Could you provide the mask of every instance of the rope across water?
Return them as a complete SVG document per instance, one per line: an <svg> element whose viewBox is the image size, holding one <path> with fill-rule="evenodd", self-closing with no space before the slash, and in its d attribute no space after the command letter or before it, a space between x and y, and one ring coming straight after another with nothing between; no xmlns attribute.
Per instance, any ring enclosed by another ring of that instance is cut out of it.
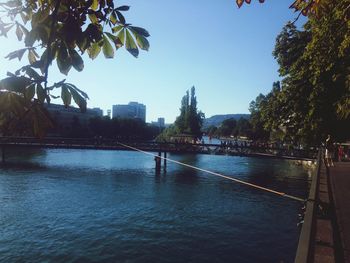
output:
<svg viewBox="0 0 350 263"><path fill-rule="evenodd" d="M144 151L134 147L133 147L119 142L117 143L124 147L144 154L159 158L174 163L187 167L200 171L217 176L223 178L245 185L264 191L272 193L281 196L298 201L303 202L307 201L306 200L302 198L291 195L271 189L254 184L247 182L231 177L227 176L214 172L181 162L168 158L156 155L149 152Z"/></svg>

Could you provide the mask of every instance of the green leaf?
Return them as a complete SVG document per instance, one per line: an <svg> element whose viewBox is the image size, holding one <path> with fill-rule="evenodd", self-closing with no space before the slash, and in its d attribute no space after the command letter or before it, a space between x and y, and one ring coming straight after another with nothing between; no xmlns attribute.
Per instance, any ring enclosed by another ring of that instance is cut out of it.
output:
<svg viewBox="0 0 350 263"><path fill-rule="evenodd" d="M87 37L83 35L81 35L77 40L77 44L81 52L84 53L88 46L88 44Z"/></svg>
<svg viewBox="0 0 350 263"><path fill-rule="evenodd" d="M70 93L69 88L66 84L64 84L61 89L61 97L63 102L66 107L68 107L71 103L72 94Z"/></svg>
<svg viewBox="0 0 350 263"><path fill-rule="evenodd" d="M65 84L74 89L82 95L85 99L89 99L88 95L83 91L81 90L71 83L67 83Z"/></svg>
<svg viewBox="0 0 350 263"><path fill-rule="evenodd" d="M123 46L125 42L125 33L126 29L124 27L123 30L120 31L117 36L117 41L115 43L116 47L119 48Z"/></svg>
<svg viewBox="0 0 350 263"><path fill-rule="evenodd" d="M23 32L17 23L16 30L16 35L19 41L22 41L23 36Z"/></svg>
<svg viewBox="0 0 350 263"><path fill-rule="evenodd" d="M33 131L34 135L40 137L44 137L46 133L47 130L54 127L54 125L49 113L42 104L40 104L34 103L27 114L30 119L32 123Z"/></svg>
<svg viewBox="0 0 350 263"><path fill-rule="evenodd" d="M121 24L125 25L126 22L124 17L121 12L120 12L116 10L115 11L119 20Z"/></svg>
<svg viewBox="0 0 350 263"><path fill-rule="evenodd" d="M137 42L137 45L143 50L149 51L147 50L149 50L149 46L150 46L148 41L144 36L137 34L134 33L136 32L133 32Z"/></svg>
<svg viewBox="0 0 350 263"><path fill-rule="evenodd" d="M33 28L39 24L45 21L49 16L50 12L50 8L48 7L44 9L40 9L35 13L33 14L31 23L32 27Z"/></svg>
<svg viewBox="0 0 350 263"><path fill-rule="evenodd" d="M24 24L25 24L29 21L29 17L25 12L21 12L20 15Z"/></svg>
<svg viewBox="0 0 350 263"><path fill-rule="evenodd" d="M37 84L36 90L37 94L37 99L38 99L40 103L44 103L45 102L46 94L45 90L44 89L41 84Z"/></svg>
<svg viewBox="0 0 350 263"><path fill-rule="evenodd" d="M95 14L90 14L88 15L90 19L90 21L94 24L98 24L98 19Z"/></svg>
<svg viewBox="0 0 350 263"><path fill-rule="evenodd" d="M15 93L11 92L0 92L0 111L3 112L9 112L14 114L18 116L23 114L25 107L25 102L23 97Z"/></svg>
<svg viewBox="0 0 350 263"><path fill-rule="evenodd" d="M35 63L37 61L36 56L36 55L33 50L30 49L28 52L28 58L29 62L31 65Z"/></svg>
<svg viewBox="0 0 350 263"><path fill-rule="evenodd" d="M24 92L27 86L31 84L32 82L31 80L25 77L16 77L12 76L1 80L0 83L0 90L6 90L24 94Z"/></svg>
<svg viewBox="0 0 350 263"><path fill-rule="evenodd" d="M5 26L1 25L0 26L0 36L4 36L7 37L7 34L9 31L14 25L15 24L9 24Z"/></svg>
<svg viewBox="0 0 350 263"><path fill-rule="evenodd" d="M126 34L125 47L129 53L133 55L133 56L137 58L139 53L139 51L136 44L129 31L127 30L126 29Z"/></svg>
<svg viewBox="0 0 350 263"><path fill-rule="evenodd" d="M67 51L66 46L65 48L62 44L58 51L57 64L59 69L61 73L67 75L70 70L72 66L72 60Z"/></svg>
<svg viewBox="0 0 350 263"><path fill-rule="evenodd" d="M103 47L102 47L105 58L113 58L114 56L114 50L108 39L104 34L103 37Z"/></svg>
<svg viewBox="0 0 350 263"><path fill-rule="evenodd" d="M120 30L124 28L124 26L120 25L113 27L112 30L113 33L119 32Z"/></svg>
<svg viewBox="0 0 350 263"><path fill-rule="evenodd" d="M37 63L37 62L32 65L34 67L35 64L39 64L37 65L39 66L42 73L43 75L45 72L45 70L47 63L50 64L51 64L51 61L47 61L48 57L48 49L44 49L46 50L42 53L40 60L40 63Z"/></svg>
<svg viewBox="0 0 350 263"><path fill-rule="evenodd" d="M82 58L77 52L76 50L72 49L70 49L69 53L72 60L72 64L75 69L79 72L81 72L84 68L84 62Z"/></svg>
<svg viewBox="0 0 350 263"><path fill-rule="evenodd" d="M116 14L115 12L112 12L110 16L110 18L109 18L113 25L115 25L117 23L117 19Z"/></svg>
<svg viewBox="0 0 350 263"><path fill-rule="evenodd" d="M73 88L68 86L66 87L69 87L69 91L71 92L73 99L77 105L78 105L82 112L86 112L87 104L86 99L81 95Z"/></svg>
<svg viewBox="0 0 350 263"><path fill-rule="evenodd" d="M24 49L17 50L12 52L8 54L5 58L9 58L7 59L11 60L15 58L18 58L19 62L21 60L24 54L27 49L28 48L24 48Z"/></svg>
<svg viewBox="0 0 350 263"><path fill-rule="evenodd" d="M96 43L92 43L92 44L87 50L88 54L91 59L95 59L99 54L101 50L101 48L99 44L95 42Z"/></svg>
<svg viewBox="0 0 350 263"><path fill-rule="evenodd" d="M139 27L130 26L127 28L131 28L130 29L138 34L139 34L145 37L149 37L150 35L148 31L143 28Z"/></svg>
<svg viewBox="0 0 350 263"><path fill-rule="evenodd" d="M38 37L38 35L37 30L33 29L32 30L27 33L29 34L26 34L24 42L25 42L25 46L28 47L32 47L37 39Z"/></svg>
<svg viewBox="0 0 350 263"><path fill-rule="evenodd" d="M128 11L130 8L130 6L122 5L124 6L118 6L120 7L116 8L116 10L123 11Z"/></svg>
<svg viewBox="0 0 350 263"><path fill-rule="evenodd" d="M30 67L32 66L26 66L25 69L26 74L30 77L34 79L36 81L38 81L43 80L43 76L41 76L32 68Z"/></svg>
<svg viewBox="0 0 350 263"><path fill-rule="evenodd" d="M99 1L97 0L93 0L91 5L91 9L96 10L97 10L99 3Z"/></svg>
<svg viewBox="0 0 350 263"><path fill-rule="evenodd" d="M26 36L29 32L23 25L19 24L18 24L20 28L24 34Z"/></svg>
<svg viewBox="0 0 350 263"><path fill-rule="evenodd" d="M32 84L28 87L27 88L25 91L24 95L26 100L30 101L34 98L35 92L35 83Z"/></svg>
<svg viewBox="0 0 350 263"><path fill-rule="evenodd" d="M120 41L118 37L108 32L105 32L105 33L108 37L115 45L116 50L122 46L123 45Z"/></svg>

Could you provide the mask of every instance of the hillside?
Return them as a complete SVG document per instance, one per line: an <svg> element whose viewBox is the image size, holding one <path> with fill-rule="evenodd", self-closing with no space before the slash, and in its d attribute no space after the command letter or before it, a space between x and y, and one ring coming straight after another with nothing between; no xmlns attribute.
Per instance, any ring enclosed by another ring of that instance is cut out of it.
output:
<svg viewBox="0 0 350 263"><path fill-rule="evenodd" d="M203 129L205 129L210 126L220 126L220 125L224 120L228 119L233 118L237 120L241 118L242 117L248 119L249 119L250 115L251 114L223 114L221 115L215 115L205 119L203 125Z"/></svg>

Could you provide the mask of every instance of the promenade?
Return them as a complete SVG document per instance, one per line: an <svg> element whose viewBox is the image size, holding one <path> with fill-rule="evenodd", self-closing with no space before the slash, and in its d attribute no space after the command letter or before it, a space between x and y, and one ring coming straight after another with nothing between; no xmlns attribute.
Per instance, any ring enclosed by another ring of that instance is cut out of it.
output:
<svg viewBox="0 0 350 263"><path fill-rule="evenodd" d="M317 168L311 184L304 217L304 221L299 240L295 263L308 263L312 262L319 263L350 263L350 162L335 162L335 167L326 167L321 154L318 156Z"/></svg>
<svg viewBox="0 0 350 263"><path fill-rule="evenodd" d="M343 248L343 253L342 257L346 263L350 262L350 162L336 162L334 167L330 167L329 170L330 182L333 195L334 204L338 227L339 229L340 237Z"/></svg>

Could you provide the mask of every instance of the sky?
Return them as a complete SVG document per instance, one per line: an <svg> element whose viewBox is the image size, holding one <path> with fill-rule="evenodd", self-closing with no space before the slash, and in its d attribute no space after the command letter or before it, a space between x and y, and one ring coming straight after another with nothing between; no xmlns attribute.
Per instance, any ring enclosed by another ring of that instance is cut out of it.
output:
<svg viewBox="0 0 350 263"><path fill-rule="evenodd" d="M102 52L98 58L92 61L84 53L85 69L80 73L72 69L67 77L59 72L55 62L50 69L49 79L52 83L65 79L89 94L88 107L99 107L105 111L116 104L126 104L134 100L146 105L146 122L156 121L158 117L164 117L167 124L174 122L179 113L181 99L190 87L195 86L199 110L205 113L206 118L218 114L249 113L249 103L261 93L266 94L271 90L273 82L279 80L278 66L272 55L276 37L288 20L295 20L297 15L289 8L292 0L268 0L262 5L256 0L238 9L234 0L125 0L115 1L117 5L131 5L130 11L124 13L128 23L145 28L149 31L150 50L140 52L139 58L134 58L124 49L118 49L113 59L105 59ZM21 47L13 34L0 39L0 78L5 77L7 71L14 71L22 65L16 60L9 61L4 58L9 52ZM61 103L61 100L55 100L54 103ZM303 23L303 19L297 23Z"/></svg>

